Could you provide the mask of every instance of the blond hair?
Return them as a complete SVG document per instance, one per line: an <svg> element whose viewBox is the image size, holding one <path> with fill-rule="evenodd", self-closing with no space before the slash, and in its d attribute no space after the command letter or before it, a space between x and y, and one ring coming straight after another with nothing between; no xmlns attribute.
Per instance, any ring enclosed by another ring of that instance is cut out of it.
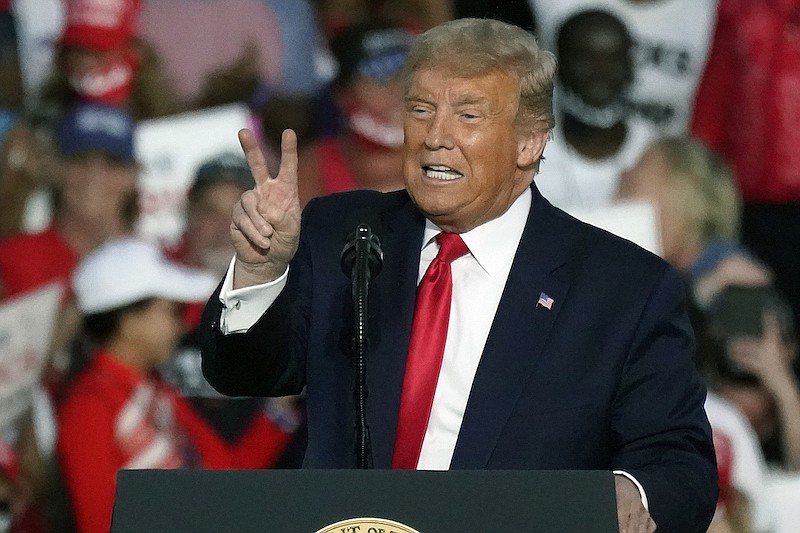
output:
<svg viewBox="0 0 800 533"><path fill-rule="evenodd" d="M716 155L694 138L687 136L662 138L654 143L653 147L660 150L666 160L672 185L680 189L683 194L682 202L685 218L700 241L706 243L713 240L737 240L739 230L741 199L731 171L727 165Z"/></svg>
<svg viewBox="0 0 800 533"><path fill-rule="evenodd" d="M463 18L446 22L423 33L414 40L404 71L406 91L408 91L413 73L424 68L443 68L453 75L459 77L473 77L497 70L513 75L520 81L520 106L517 113L517 125L524 127L552 129L555 123L552 101L556 59L551 52L541 49L533 35L519 27L492 19Z"/></svg>

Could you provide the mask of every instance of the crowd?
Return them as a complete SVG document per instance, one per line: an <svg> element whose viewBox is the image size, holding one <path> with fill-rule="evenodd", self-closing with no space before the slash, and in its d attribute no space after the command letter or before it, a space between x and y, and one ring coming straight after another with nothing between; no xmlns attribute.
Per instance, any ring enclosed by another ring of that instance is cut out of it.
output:
<svg viewBox="0 0 800 533"><path fill-rule="evenodd" d="M794 477L800 472L800 360L797 356L800 317L800 179L800 0L593 0L472 2L455 0L0 0L0 305L17 302L53 284L61 289L51 337L22 410L0 420L0 531L35 533L109 531L115 472L121 468L299 468L304 450L304 397L224 398L202 378L197 330L203 306L231 263L231 207L255 181L241 152L211 152L193 169L179 206L183 234L173 242L158 242L140 233L142 161L136 147L136 129L144 123L235 103L244 106L266 154L279 153L281 132L290 127L298 133L300 204L324 194L361 188L388 191L402 188L404 92L401 75L414 36L441 22L460 17L499 17L531 31L559 60L554 97L555 122L534 182L550 203L581 219L636 201L653 209L657 252L683 274L697 343L697 364L709 390L706 409L713 430L721 494L710 532L763 533L780 530L768 485L776 475ZM14 346L0 337L0 367L9 363ZM6 387L6 371L0 372L0 395Z"/></svg>

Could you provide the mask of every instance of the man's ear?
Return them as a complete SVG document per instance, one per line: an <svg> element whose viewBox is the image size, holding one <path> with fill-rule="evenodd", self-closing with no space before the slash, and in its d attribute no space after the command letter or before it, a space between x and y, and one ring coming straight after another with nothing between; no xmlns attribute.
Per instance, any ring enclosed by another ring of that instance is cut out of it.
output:
<svg viewBox="0 0 800 533"><path fill-rule="evenodd" d="M518 155L517 166L521 169L527 169L537 165L549 136L549 131L544 129L535 129L525 133L521 134L518 145Z"/></svg>

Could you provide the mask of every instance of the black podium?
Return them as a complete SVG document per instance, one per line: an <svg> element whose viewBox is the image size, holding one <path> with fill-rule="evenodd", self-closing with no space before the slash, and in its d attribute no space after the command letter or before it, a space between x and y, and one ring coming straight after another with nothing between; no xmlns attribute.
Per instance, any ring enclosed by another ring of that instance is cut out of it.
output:
<svg viewBox="0 0 800 533"><path fill-rule="evenodd" d="M272 470L248 471L145 470L119 471L111 532L116 533L153 532L190 533L315 533L322 530L340 533L392 533L395 529L346 525L330 530L331 524L363 517L372 517L397 522L418 533L485 533L497 531L535 533L617 533L613 473L597 471L456 471L442 472L375 470Z"/></svg>

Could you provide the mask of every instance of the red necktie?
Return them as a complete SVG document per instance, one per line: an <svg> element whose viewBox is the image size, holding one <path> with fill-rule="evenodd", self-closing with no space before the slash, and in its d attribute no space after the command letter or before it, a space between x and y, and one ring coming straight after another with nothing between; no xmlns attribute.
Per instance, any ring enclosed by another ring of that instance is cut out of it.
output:
<svg viewBox="0 0 800 533"><path fill-rule="evenodd" d="M399 469L412 469L416 468L429 419L437 381L442 362L448 327L452 289L451 262L470 252L458 233L440 233L436 238L440 248L438 254L428 268L418 288L409 348L401 396L392 468Z"/></svg>

